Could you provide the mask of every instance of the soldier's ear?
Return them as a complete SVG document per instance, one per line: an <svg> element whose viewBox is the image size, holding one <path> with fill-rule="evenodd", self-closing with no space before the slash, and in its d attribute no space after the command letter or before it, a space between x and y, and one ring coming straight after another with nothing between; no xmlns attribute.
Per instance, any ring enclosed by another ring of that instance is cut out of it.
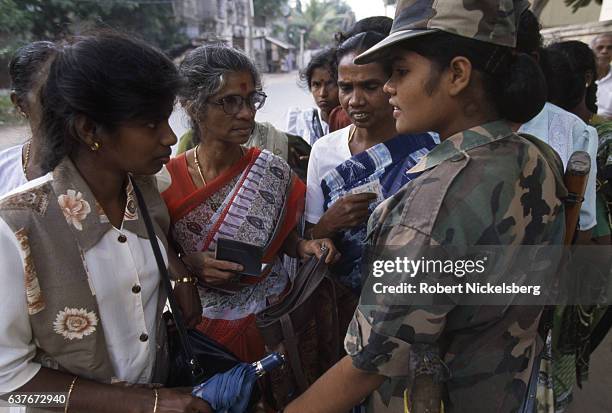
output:
<svg viewBox="0 0 612 413"><path fill-rule="evenodd" d="M452 59L449 65L449 79L448 92L450 96L455 97L457 96L467 89L470 83L472 76L472 64L468 58L461 56L457 56Z"/></svg>

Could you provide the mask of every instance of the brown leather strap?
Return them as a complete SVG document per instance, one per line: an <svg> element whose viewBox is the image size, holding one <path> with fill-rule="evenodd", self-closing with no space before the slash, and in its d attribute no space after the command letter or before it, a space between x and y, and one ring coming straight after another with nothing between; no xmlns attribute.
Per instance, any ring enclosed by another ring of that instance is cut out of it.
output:
<svg viewBox="0 0 612 413"><path fill-rule="evenodd" d="M258 315L258 325L263 328L279 320L285 314L290 313L301 306L313 293L319 285L327 276L327 272L324 261L325 257L319 259L313 257L300 268L289 293L282 302L265 310Z"/></svg>
<svg viewBox="0 0 612 413"><path fill-rule="evenodd" d="M283 341L288 359L300 392L304 392L308 387L308 383L304 374L302 365L299 354L298 343L297 337L289 314L285 314L280 319L280 323L282 328L284 339Z"/></svg>

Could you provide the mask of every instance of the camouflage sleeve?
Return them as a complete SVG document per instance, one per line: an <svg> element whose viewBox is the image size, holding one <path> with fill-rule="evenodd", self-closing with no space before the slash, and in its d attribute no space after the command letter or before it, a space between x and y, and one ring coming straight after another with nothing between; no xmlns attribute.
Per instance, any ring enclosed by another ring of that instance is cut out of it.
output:
<svg viewBox="0 0 612 413"><path fill-rule="evenodd" d="M449 306L439 306L427 308L421 308L406 306L396 306L396 307L359 305L349 326L345 340L345 349L352 358L354 366L358 369L379 374L388 377L414 377L417 371L425 369L424 363L438 358L437 341L446 324L446 314L453 308Z"/></svg>
<svg viewBox="0 0 612 413"><path fill-rule="evenodd" d="M345 349L352 358L355 367L363 371L373 372L389 377L414 376L415 372L424 368L423 363L433 358L438 359L437 342L445 326L447 313L453 309L455 300L451 297L437 297L441 300L434 305L416 305L410 301L410 294L369 294L365 291L369 286L366 280L360 299L360 303L350 324L345 340ZM380 235L378 245L383 242L402 246L401 253L409 259L418 259L429 248L430 239L419 231L399 224L387 226ZM390 274L400 283L407 274ZM393 222L393 216L387 217Z"/></svg>

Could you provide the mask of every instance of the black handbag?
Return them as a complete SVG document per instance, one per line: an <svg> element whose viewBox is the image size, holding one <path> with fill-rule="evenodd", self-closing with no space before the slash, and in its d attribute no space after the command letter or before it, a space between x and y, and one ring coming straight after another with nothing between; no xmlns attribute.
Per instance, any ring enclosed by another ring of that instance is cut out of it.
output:
<svg viewBox="0 0 612 413"><path fill-rule="evenodd" d="M168 333L168 344L170 356L170 367L166 387L193 387L207 380L218 373L222 373L229 370L241 362L236 356L223 346L198 330L186 328L179 306L174 296L170 279L153 227L152 222L140 190L133 181L133 187L138 201L139 207L145 223L158 268L162 278L162 282L167 292L171 310L171 314L165 312L164 317L169 324ZM248 411L252 409L260 398L259 388L255 386L252 392Z"/></svg>

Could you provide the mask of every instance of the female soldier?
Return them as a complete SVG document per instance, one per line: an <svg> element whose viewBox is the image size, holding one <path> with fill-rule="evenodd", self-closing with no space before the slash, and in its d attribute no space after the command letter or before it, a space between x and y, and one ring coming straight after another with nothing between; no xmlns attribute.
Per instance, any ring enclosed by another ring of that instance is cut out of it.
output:
<svg viewBox="0 0 612 413"><path fill-rule="evenodd" d="M400 246L408 260L416 260L429 252L428 247L441 244L450 246L562 244L564 232L563 208L559 196L565 195L560 178L560 162L548 147L540 147L512 132L508 121L525 122L541 110L545 99L544 78L532 58L513 54L519 4L508 0L471 2L468 11L466 1L399 1L391 35L355 60L359 64L390 56L394 73L384 88L391 96L397 128L400 133L438 132L442 142L409 171L421 174L376 209L369 222L369 237L375 251L385 252L384 246ZM502 306L478 307L458 306L445 295L435 295L444 305L415 306L408 294L368 296L365 286L345 341L348 355L316 382L309 390L287 408L285 412L344 412L369 395L369 412L404 411L404 388L422 374L444 384L442 398L446 412L515 412L521 407L534 357L542 347L536 335L542 306ZM394 284L410 281L410 274L398 273L389 274Z"/></svg>

